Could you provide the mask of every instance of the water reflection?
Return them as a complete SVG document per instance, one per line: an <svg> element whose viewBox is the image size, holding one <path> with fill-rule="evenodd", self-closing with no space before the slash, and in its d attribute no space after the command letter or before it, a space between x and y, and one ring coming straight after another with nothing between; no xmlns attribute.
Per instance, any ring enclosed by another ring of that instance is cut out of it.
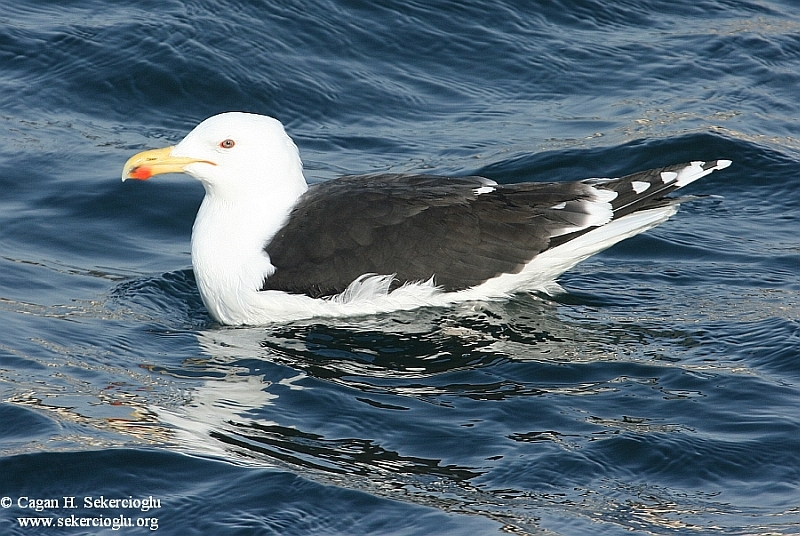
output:
<svg viewBox="0 0 800 536"><path fill-rule="evenodd" d="M553 303L527 296L505 304L494 303L454 310L429 310L326 324L311 322L260 328L209 328L196 333L202 357L159 370L164 374L205 379L190 390L191 401L182 407L155 410L175 432L174 443L184 450L218 456L239 464L275 465L313 479L455 512L480 515L503 522L508 532L541 532L544 521L569 515L589 527L600 520L630 529L693 528L682 521L680 507L663 509L675 491L665 488L646 500L609 480L607 494L598 494L590 473L616 474L614 467L597 465L591 445L606 439L612 452L618 441L655 434L668 445L670 435L692 434L691 427L662 417L652 400L687 399L700 394L663 385L661 378L679 367L671 360L644 359L621 352L620 329L601 331L591 324L561 320ZM641 328L626 335L632 341L667 340L690 347L694 344L688 334ZM620 393L649 402L632 415L607 408L609 400L619 400ZM692 498L702 516L717 508L712 497ZM597 405L569 401L597 397ZM609 463L628 463L603 454Z"/></svg>
<svg viewBox="0 0 800 536"><path fill-rule="evenodd" d="M506 302L474 304L450 309L432 309L327 323L313 321L258 328L224 328L208 323L188 272L120 284L106 302L77 310L56 306L24 306L25 319L48 321L49 334L24 340L36 349L16 353L18 378L0 370L0 379L13 380L14 392L5 401L49 414L56 422L83 433L54 435L48 449L61 442L69 448L92 448L146 443L222 459L232 463L274 466L319 481L454 512L476 514L503 522L509 532L541 532L549 520L569 518L578 531L593 531L599 522L634 530L686 529L710 526L717 512L726 512L714 494L684 485L638 488L642 481L668 482L677 475L705 474L712 482L718 472L740 466L743 480L750 464L765 472L777 464L746 450L735 450L720 438L732 431L713 427L722 422L737 433L761 436L762 415L780 413L780 404L746 416L718 413L739 408L722 403L731 392L745 400L764 400L765 372L790 369L789 353L773 339L776 333L794 333L791 321L775 319L754 324L731 324L725 332L745 351L756 345L784 350L763 353L763 371L748 369L743 361L724 352L732 345L711 339L703 327L659 317L646 318L612 317L614 309L573 295L565 304L523 295ZM103 344L86 345L86 334L103 329ZM702 464L705 459L719 461L711 471ZM146 355L136 341L148 340ZM135 332L125 323L135 318Z"/></svg>

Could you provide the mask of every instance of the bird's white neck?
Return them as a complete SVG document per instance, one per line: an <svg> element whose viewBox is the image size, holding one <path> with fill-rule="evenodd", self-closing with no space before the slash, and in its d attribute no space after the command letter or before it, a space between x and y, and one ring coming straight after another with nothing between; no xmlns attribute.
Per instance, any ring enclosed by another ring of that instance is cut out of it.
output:
<svg viewBox="0 0 800 536"><path fill-rule="evenodd" d="M280 191L249 191L226 195L208 188L194 223L192 235L192 262L199 290L204 302L212 317L224 324L246 324L257 304L256 295L263 284L265 278L273 273L274 269L264 248L268 240L282 227L295 203L308 187L300 172L295 180L284 184Z"/></svg>

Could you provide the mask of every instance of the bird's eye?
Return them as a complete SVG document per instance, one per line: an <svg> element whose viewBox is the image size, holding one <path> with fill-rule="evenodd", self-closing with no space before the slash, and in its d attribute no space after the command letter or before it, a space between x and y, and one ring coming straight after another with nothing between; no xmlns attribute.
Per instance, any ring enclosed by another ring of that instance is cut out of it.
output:
<svg viewBox="0 0 800 536"><path fill-rule="evenodd" d="M229 149L233 148L235 144L234 140L230 139L225 139L224 141L220 142L219 146L224 149Z"/></svg>

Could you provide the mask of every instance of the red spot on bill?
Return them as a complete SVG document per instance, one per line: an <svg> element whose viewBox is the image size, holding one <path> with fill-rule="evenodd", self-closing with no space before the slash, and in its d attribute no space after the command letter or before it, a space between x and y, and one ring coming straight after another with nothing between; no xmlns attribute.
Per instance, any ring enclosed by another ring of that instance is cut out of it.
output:
<svg viewBox="0 0 800 536"><path fill-rule="evenodd" d="M129 177L135 179L144 180L149 179L152 175L152 171L150 167L146 166L139 166L129 171Z"/></svg>

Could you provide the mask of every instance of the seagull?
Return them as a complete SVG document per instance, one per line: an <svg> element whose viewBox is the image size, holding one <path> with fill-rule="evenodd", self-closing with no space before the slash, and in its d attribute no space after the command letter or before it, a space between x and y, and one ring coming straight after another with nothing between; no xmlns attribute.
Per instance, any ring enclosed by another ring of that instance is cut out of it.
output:
<svg viewBox="0 0 800 536"><path fill-rule="evenodd" d="M679 199L664 196L714 171L729 167L730 160L698 161L638 172L620 178L502 184L481 176L447 177L424 174L383 173L347 176L308 186L297 147L276 118L230 111L204 120L176 145L135 154L125 163L121 178L143 180L163 173L186 173L200 181L206 192L192 228L191 247L193 269L201 297L211 317L223 325L258 325L319 317L368 315L427 306L445 307L454 303L504 299L519 291L558 293L557 276L592 255L663 222L677 211Z"/></svg>

